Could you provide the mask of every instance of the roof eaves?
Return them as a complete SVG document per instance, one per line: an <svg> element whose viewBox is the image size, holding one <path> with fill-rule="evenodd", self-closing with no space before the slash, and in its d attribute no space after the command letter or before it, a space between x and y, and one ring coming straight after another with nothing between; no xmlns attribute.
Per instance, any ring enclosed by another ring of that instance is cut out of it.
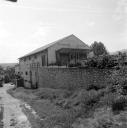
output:
<svg viewBox="0 0 127 128"><path fill-rule="evenodd" d="M33 53L31 52L27 54L26 55L19 58L17 59L21 59L26 57L31 56L38 53L43 51L58 43L59 43L59 41L63 40L70 37L71 36L73 36L77 38L85 44L87 48L85 49L90 49L90 47L85 43L73 34L70 35L65 37L57 40L49 44L47 44L47 45L40 48L39 49L41 49L41 48L43 49L36 52L34 54L34 51L36 51L37 49L35 50L33 51Z"/></svg>
<svg viewBox="0 0 127 128"><path fill-rule="evenodd" d="M34 55L39 53L49 48L45 48L45 49L39 51L32 54L30 54L30 53L23 56L17 59L20 59Z"/></svg>
<svg viewBox="0 0 127 128"><path fill-rule="evenodd" d="M33 55L43 51L44 50L48 49L49 48L53 45L59 42L60 41L65 39L73 35L73 34L70 35L65 37L61 39L59 39L49 44L47 44L47 47L42 50L39 51L32 54L31 53L31 52L17 59L20 59Z"/></svg>

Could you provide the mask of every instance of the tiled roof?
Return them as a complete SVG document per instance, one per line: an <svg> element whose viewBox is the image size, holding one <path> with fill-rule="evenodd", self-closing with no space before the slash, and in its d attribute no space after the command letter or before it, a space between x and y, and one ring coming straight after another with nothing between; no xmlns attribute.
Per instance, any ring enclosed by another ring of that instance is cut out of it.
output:
<svg viewBox="0 0 127 128"><path fill-rule="evenodd" d="M55 44L60 43L60 41L62 41L66 39L71 37L76 38L81 41L81 40L74 35L73 34L68 36L67 36L63 38L51 43L41 47L23 56L18 59L20 59L34 54L38 53L47 49ZM82 41L83 45L84 43L85 49L90 49L88 45L83 42Z"/></svg>

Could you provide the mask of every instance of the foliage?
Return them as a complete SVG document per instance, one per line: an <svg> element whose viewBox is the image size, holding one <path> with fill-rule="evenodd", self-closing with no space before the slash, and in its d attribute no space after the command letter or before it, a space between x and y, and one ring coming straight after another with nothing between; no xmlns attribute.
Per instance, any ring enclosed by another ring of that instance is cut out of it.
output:
<svg viewBox="0 0 127 128"><path fill-rule="evenodd" d="M102 59L100 63L100 67L101 65L103 69L105 67L111 68L109 67L114 67L115 65L115 64L112 57L109 55L105 55L101 57L103 58Z"/></svg>
<svg viewBox="0 0 127 128"><path fill-rule="evenodd" d="M72 123L74 122L75 118L75 113L73 111L70 110L66 111L62 112L64 113L54 114L46 119L45 122L44 128L45 127L46 128L50 128L48 127L53 128L72 128Z"/></svg>
<svg viewBox="0 0 127 128"><path fill-rule="evenodd" d="M124 66L125 64L126 57L126 53L119 52L118 55L118 60L119 66Z"/></svg>
<svg viewBox="0 0 127 128"><path fill-rule="evenodd" d="M87 63L88 67L95 67L100 69L105 68L111 68L115 66L116 66L116 65L112 57L113 56L107 55L103 55L101 56L95 57L88 59Z"/></svg>
<svg viewBox="0 0 127 128"><path fill-rule="evenodd" d="M102 90L97 91L93 90L88 91L84 90L80 90L80 93L79 91L75 92L65 103L63 103L62 107L63 105L64 109L76 109L78 113L78 116L84 115L88 115L85 113L87 113L91 110L95 108L95 107L98 103L100 99L100 97L104 95L104 91Z"/></svg>
<svg viewBox="0 0 127 128"><path fill-rule="evenodd" d="M127 95L127 77L126 79L127 73L127 69L123 67L124 68L122 68L119 70L114 70L114 72L112 74L112 78L110 82L109 81L110 85L109 87L108 87L110 92L115 92L120 95Z"/></svg>
<svg viewBox="0 0 127 128"><path fill-rule="evenodd" d="M67 66L72 67L81 67L81 63L79 62L75 63L76 64L73 63L71 63Z"/></svg>
<svg viewBox="0 0 127 128"><path fill-rule="evenodd" d="M4 80L5 83L9 83L10 81L9 77L7 76L9 75L5 75Z"/></svg>
<svg viewBox="0 0 127 128"><path fill-rule="evenodd" d="M95 128L112 128L114 125L112 120L108 120L108 119L103 118L99 120L98 121L98 125L95 125Z"/></svg>
<svg viewBox="0 0 127 128"><path fill-rule="evenodd" d="M94 84L90 84L87 88L88 92L90 90L94 90L99 91L97 90L104 88Z"/></svg>
<svg viewBox="0 0 127 128"><path fill-rule="evenodd" d="M15 70L12 66L12 68L8 67L5 71L5 80L6 82L10 82L14 80L12 79L15 79Z"/></svg>
<svg viewBox="0 0 127 128"><path fill-rule="evenodd" d="M119 111L117 112L121 111L125 110L125 109L127 106L127 100L125 96L121 96L117 98L116 98L113 103L111 107L112 107L112 111L115 112L116 112Z"/></svg>
<svg viewBox="0 0 127 128"><path fill-rule="evenodd" d="M126 75L127 77L127 72L126 68L122 67L124 68L120 68L120 70L114 70L113 75L112 73L112 78L110 82L110 86L108 86L108 93L111 93L116 95L117 96L113 97L112 103L111 105L112 109L115 113L115 111L120 111L125 109L127 105L127 82Z"/></svg>
<svg viewBox="0 0 127 128"><path fill-rule="evenodd" d="M108 53L106 49L106 48L102 42L99 42L95 41L91 46L91 50L92 50L95 56L103 55Z"/></svg>
<svg viewBox="0 0 127 128"><path fill-rule="evenodd" d="M88 60L86 64L89 66L87 67L97 67L97 58L94 57L89 59Z"/></svg>
<svg viewBox="0 0 127 128"><path fill-rule="evenodd" d="M57 89L45 88L39 88L39 89L34 92L34 93L37 97L41 99L45 99L54 100L68 97L70 94L69 95L70 92L66 90L61 89Z"/></svg>
<svg viewBox="0 0 127 128"><path fill-rule="evenodd" d="M111 107L111 106L116 98L118 96L114 93L106 93L108 94L105 93L103 97L100 97L99 106L107 106Z"/></svg>

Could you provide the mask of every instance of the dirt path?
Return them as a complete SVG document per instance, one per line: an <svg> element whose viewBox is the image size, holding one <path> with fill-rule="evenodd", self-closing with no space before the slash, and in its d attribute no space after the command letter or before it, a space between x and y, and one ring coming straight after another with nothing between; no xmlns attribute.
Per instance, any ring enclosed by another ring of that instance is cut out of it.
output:
<svg viewBox="0 0 127 128"><path fill-rule="evenodd" d="M0 105L2 106L1 108L1 112L4 112L3 113L2 115L2 113L1 114L3 117L3 126L1 127L0 128L31 128L31 125L27 118L27 117L22 111L22 109L20 105L21 105L21 101L12 97L12 96L7 93L7 90L13 86L9 84L5 84L4 87L0 88Z"/></svg>

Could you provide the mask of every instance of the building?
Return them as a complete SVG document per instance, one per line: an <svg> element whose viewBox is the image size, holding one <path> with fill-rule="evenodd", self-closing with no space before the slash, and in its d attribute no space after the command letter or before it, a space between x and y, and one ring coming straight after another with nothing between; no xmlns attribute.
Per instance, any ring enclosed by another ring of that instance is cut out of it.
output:
<svg viewBox="0 0 127 128"><path fill-rule="evenodd" d="M16 64L15 67L15 75L19 75L20 73L19 64Z"/></svg>
<svg viewBox="0 0 127 128"><path fill-rule="evenodd" d="M32 83L31 82L33 78L34 80L33 75L31 69L34 67L38 67L38 68L42 67L53 66L53 65L58 66L64 66L68 67L69 64L72 63L76 64L77 63L82 60L87 59L87 54L88 54L90 49L88 45L87 45L82 41L74 35L70 35L68 36L63 38L47 45L37 49L30 53L24 56L19 58L19 62L20 72L23 78L24 78L24 82L25 86L29 87ZM37 74L35 73L36 74L35 77L37 77Z"/></svg>

